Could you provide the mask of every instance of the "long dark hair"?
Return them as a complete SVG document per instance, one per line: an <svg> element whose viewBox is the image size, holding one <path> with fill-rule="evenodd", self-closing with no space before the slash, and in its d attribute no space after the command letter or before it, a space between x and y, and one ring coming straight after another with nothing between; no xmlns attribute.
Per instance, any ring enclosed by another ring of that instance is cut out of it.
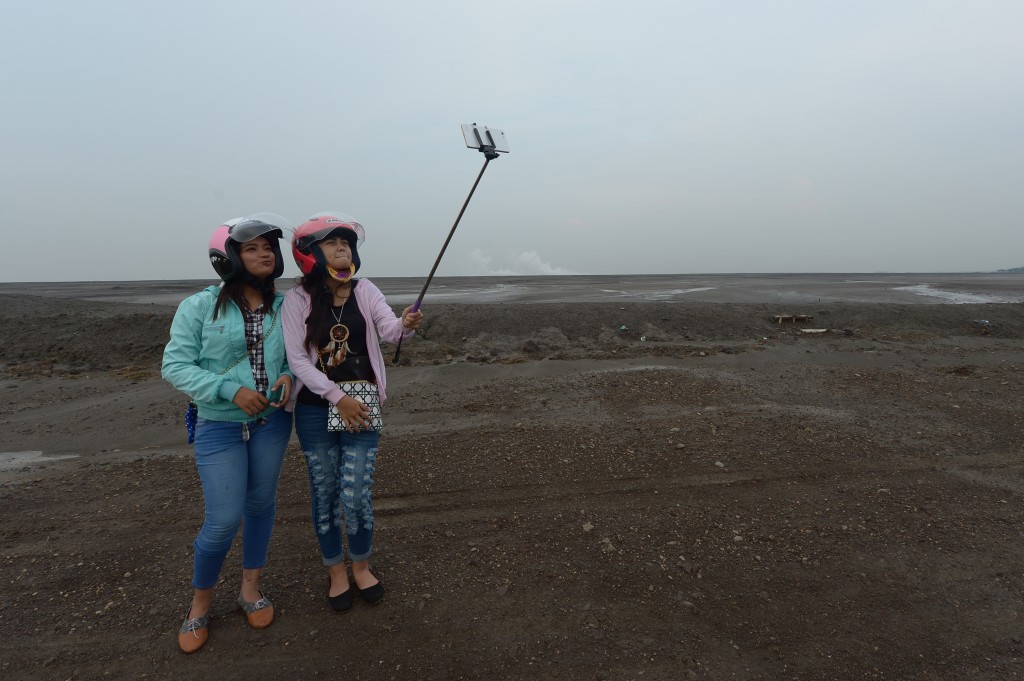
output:
<svg viewBox="0 0 1024 681"><path fill-rule="evenodd" d="M244 310L246 305L244 294L246 283L245 277L235 277L224 284L221 288L214 309L213 319L226 312L229 304L233 302L237 305L240 311ZM265 314L271 314L276 296L272 281L269 286L265 286L261 290Z"/></svg>
<svg viewBox="0 0 1024 681"><path fill-rule="evenodd" d="M317 344L330 309L333 303L333 292L327 284L326 276L321 267L316 267L311 273L301 278L300 284L310 297L310 312L306 320L306 333L304 343L307 350L314 348ZM352 279L351 284L353 291L350 295L354 295L354 288L357 283L357 279Z"/></svg>

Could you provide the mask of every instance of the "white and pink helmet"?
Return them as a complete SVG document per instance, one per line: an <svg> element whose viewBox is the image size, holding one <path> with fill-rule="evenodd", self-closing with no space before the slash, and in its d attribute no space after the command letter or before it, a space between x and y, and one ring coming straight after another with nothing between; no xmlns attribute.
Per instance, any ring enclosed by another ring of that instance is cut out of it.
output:
<svg viewBox="0 0 1024 681"><path fill-rule="evenodd" d="M239 255L238 244L250 241L261 236L266 237L270 243L275 255L275 269L270 279L277 279L283 272L284 264L278 240L283 239L283 229L291 230L292 226L284 217L270 213L258 213L247 217L233 219L225 222L216 229L209 242L208 251L210 262L221 279L226 282L246 272Z"/></svg>

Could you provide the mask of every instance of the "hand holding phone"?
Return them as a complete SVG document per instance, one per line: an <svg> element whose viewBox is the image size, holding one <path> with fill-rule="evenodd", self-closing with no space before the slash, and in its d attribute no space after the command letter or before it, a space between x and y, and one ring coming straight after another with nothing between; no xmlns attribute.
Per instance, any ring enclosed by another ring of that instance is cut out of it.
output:
<svg viewBox="0 0 1024 681"><path fill-rule="evenodd" d="M279 377L272 387L268 390L266 396L273 407L280 407L289 399L291 390L292 382L291 377L284 375Z"/></svg>

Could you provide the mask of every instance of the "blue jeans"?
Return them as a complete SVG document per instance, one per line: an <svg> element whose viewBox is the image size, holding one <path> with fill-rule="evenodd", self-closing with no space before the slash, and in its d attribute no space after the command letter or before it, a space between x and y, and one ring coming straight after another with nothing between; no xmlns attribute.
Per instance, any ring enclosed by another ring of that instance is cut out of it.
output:
<svg viewBox="0 0 1024 681"><path fill-rule="evenodd" d="M204 524L194 542L194 572L192 584L197 589L211 588L216 584L222 565L241 524L243 528L243 569L255 569L265 567L276 510L276 492L285 451L291 434L292 418L290 413L280 409L273 412L262 424L255 421L248 423L249 441L242 441L242 423L215 421L199 418L196 425L195 446L196 467L202 484L205 510Z"/></svg>
<svg viewBox="0 0 1024 681"><path fill-rule="evenodd" d="M342 533L343 522L347 533L349 558L353 561L366 561L371 554L373 529L372 487L377 455L378 433L374 431L351 433L345 431L333 432L327 430L327 408L299 403L295 409L295 428L306 460L310 480L312 521L321 550L324 565L329 566L343 562L345 558Z"/></svg>

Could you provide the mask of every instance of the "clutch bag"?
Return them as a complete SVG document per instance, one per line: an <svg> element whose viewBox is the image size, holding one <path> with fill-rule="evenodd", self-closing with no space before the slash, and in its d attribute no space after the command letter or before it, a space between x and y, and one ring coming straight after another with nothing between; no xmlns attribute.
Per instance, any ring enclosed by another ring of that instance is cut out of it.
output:
<svg viewBox="0 0 1024 681"><path fill-rule="evenodd" d="M379 395L376 383L367 381L338 382L339 388L349 396L364 404L369 410L370 414L369 419L371 424L368 430L380 432L382 428L382 422ZM328 431L336 432L347 430L347 424L339 413L335 404L330 404L328 408L327 426Z"/></svg>

